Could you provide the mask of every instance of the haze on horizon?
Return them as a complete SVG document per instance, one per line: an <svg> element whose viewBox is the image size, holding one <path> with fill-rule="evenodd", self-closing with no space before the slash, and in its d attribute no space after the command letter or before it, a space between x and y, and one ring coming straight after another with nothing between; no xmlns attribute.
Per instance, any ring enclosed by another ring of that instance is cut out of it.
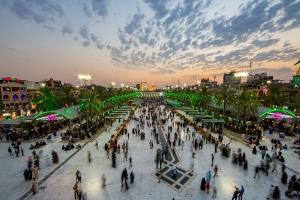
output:
<svg viewBox="0 0 300 200"><path fill-rule="evenodd" d="M293 64L300 59L300 0L166 0L134 0L130 1L116 0L78 0L70 1L48 0L0 0L0 76L13 76L24 79L37 81L52 77L67 82L78 84L77 74L83 73L92 75L94 83L107 85L114 81L118 83L135 82L144 80L161 86L167 84L176 84L178 80L190 84L195 83L199 78L214 77L221 82L223 73L232 70L249 70L248 66L252 57L253 63L250 73L261 72L267 72L273 75L275 79L290 80L295 71Z"/></svg>

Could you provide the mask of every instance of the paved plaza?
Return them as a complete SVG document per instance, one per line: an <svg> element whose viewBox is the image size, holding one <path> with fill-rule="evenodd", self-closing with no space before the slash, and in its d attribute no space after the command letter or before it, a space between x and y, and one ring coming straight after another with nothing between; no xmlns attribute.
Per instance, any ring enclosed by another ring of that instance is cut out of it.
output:
<svg viewBox="0 0 300 200"><path fill-rule="evenodd" d="M82 182L81 186L83 193L87 193L88 199L103 199L107 200L120 199L163 199L212 199L212 192L207 193L200 190L200 184L201 180L209 170L213 173L213 167L211 167L211 155L215 150L213 144L204 144L203 150L197 150L194 161L194 168L193 172L189 171L192 157L191 146L191 141L184 141L184 148L177 146L174 151L170 150L170 159L163 163L161 180L158 184L157 170L156 172L155 159L156 149L166 144L162 137L166 137L166 133L167 127L172 124L170 120L163 126L159 128L161 145L154 142L154 148L150 150L149 143L150 139L155 140L151 134L151 127L144 126L145 140L131 133L132 128L136 126L138 122L132 119L127 125L130 137L121 136L118 142L122 144L125 139L129 144L129 153L128 157L132 157L133 163L133 167L129 169L129 162L125 160L123 153L117 154L117 168L111 168L111 159L108 159L104 150L104 144L110 139L111 135L121 123L116 122L108 131L104 131L94 140L90 142L40 185L39 192L35 195L26 195L25 199L44 200L58 199L65 200L74 198L73 186L75 181L75 173L78 169L82 175ZM216 199L231 199L236 186L239 187L244 186L245 190L244 199L266 199L269 193L271 185L278 185L284 197L283 193L288 188L280 183L281 173L281 169L278 165L278 173L267 175L261 174L259 178L253 179L255 166L260 164L261 158L260 154L252 155L252 149L241 143L225 137L223 143L229 143L233 151L237 151L240 147L245 154L248 160L248 170L246 171L240 166L232 164L231 158L226 158L221 155L220 150L216 153L214 163L219 166L219 176L212 178L211 187L216 185L217 191L217 195ZM1 199L17 199L30 188L30 183L24 181L23 172L26 162L26 157L12 158L7 153L7 144L1 143L1 168L6 180L1 182ZM135 177L135 182L129 185L129 190L125 192L121 190L121 176L122 170L126 167L129 173L133 170ZM60 150L61 144L59 141L55 141L45 146L42 154L46 154L53 149L57 149L62 160L66 159L72 152L63 152ZM171 167L177 164L178 178L176 181L172 180L171 174ZM54 166L44 168L42 163L41 172L41 177L49 173ZM101 188L101 177L104 173L107 180L107 184L106 188ZM286 164L291 164L291 168L295 170L295 165L300 164L298 159L294 158L293 162ZM91 151L92 163L88 162L87 152ZM24 144L25 151L26 155L31 153L26 146L30 144ZM136 118L141 114L137 109L135 113ZM96 149L95 144L97 140L100 149ZM289 177L294 173L289 170L287 170ZM287 161L290 158L289 153L285 152L283 154L288 156ZM175 120L180 122L180 118L176 115ZM189 127L190 131L194 131L192 127Z"/></svg>

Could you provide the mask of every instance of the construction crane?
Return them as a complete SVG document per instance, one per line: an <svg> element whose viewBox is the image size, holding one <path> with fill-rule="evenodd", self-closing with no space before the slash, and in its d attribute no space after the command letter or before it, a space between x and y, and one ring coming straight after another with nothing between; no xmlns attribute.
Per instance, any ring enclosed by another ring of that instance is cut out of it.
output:
<svg viewBox="0 0 300 200"><path fill-rule="evenodd" d="M299 66L297 70L296 68L296 75L300 75L300 65ZM300 60L297 60L299 61L295 63L294 66L298 65L299 64L300 64Z"/></svg>

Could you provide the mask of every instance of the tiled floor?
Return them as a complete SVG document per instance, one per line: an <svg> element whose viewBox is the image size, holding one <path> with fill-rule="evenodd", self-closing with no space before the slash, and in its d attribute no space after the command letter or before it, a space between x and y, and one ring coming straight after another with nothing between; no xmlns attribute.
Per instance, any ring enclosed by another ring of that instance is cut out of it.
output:
<svg viewBox="0 0 300 200"><path fill-rule="evenodd" d="M200 191L200 182L209 170L212 170L211 163L211 155L214 151L214 146L211 144L205 144L203 150L197 150L194 167L194 171L195 177L191 181L182 191L178 191L162 182L158 183L157 178L153 175L156 171L156 167L154 161L156 150L159 146L155 143L153 149L149 149L149 140L153 139L150 133L150 129L146 127L144 131L147 139L143 140L136 136L130 133L129 144L129 154L133 159L133 167L129 169L129 164L125 160L122 153L117 155L117 168L111 168L111 160L107 159L106 154L103 148L105 143L110 137L112 133L106 133L101 135L97 138L100 148L96 150L94 143L89 143L85 147L63 166L58 170L42 185L41 189L37 195L28 197L28 199L43 200L62 200L73 199L73 187L75 180L75 174L76 170L80 170L82 174L82 183L81 187L83 192L87 193L88 199L97 200L123 200L134 199L138 200L143 199L168 200L173 198L177 199L200 199L205 200L212 199L210 194ZM268 176L261 174L261 178L253 179L254 171L254 167L260 163L261 156L252 154L251 149L240 143L232 141L231 146L232 150L236 150L240 147L245 154L248 160L248 170L246 171L240 166L232 164L230 158L223 157L219 152L215 154L215 162L219 167L219 177L212 178L211 185L217 187L217 199L224 200L232 198L234 187L243 185L245 189L244 199L249 200L261 200L266 199L270 189L270 184L279 185L283 199L285 199L283 195L286 188L280 181L280 175L276 173ZM190 141L185 141L184 148L177 147L176 151L178 156L179 161L178 166L183 169L188 169L192 154ZM125 192L121 190L121 172L126 166L129 173L133 170L135 174L135 182L129 185L129 190ZM14 193L15 191L11 185L8 193L6 193L5 199L16 199ZM105 174L107 181L107 188L101 189L101 174ZM87 157L87 151L91 152L93 161L88 164ZM131 120L128 125L130 132L137 122ZM15 179L12 174L5 177ZM121 142L127 139L122 137ZM299 165L299 161L295 160L296 164ZM226 137L225 142L230 140ZM139 115L138 110L135 115ZM1 187L1 192L5 189ZM9 159L5 156L4 160ZM165 130L168 129L166 124ZM165 173L168 173L168 169Z"/></svg>

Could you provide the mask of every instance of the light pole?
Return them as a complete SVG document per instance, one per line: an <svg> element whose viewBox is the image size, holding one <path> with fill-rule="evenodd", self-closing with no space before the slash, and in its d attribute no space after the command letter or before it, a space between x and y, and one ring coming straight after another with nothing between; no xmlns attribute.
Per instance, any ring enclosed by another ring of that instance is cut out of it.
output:
<svg viewBox="0 0 300 200"><path fill-rule="evenodd" d="M92 77L90 75L80 74L78 75L78 79L79 79L84 82L84 87L86 87L87 83L87 81L90 81Z"/></svg>

